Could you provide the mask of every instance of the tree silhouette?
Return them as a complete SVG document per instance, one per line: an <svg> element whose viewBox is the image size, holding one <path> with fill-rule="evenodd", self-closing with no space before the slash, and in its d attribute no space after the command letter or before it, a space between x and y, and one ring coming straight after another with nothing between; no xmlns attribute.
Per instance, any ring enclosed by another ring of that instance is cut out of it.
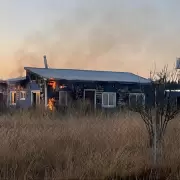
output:
<svg viewBox="0 0 180 180"><path fill-rule="evenodd" d="M167 127L169 122L175 118L180 112L180 108L177 104L177 95L176 95L174 90L179 88L178 80L177 71L168 71L168 69L166 65L163 70L159 73L151 72L151 81L152 79L151 89L154 94L154 97L155 101L154 106L141 106L137 107L137 111L141 116L145 124L148 131L149 137L149 144L152 149L153 149L154 155L154 162L156 165L161 154L164 137Z"/></svg>

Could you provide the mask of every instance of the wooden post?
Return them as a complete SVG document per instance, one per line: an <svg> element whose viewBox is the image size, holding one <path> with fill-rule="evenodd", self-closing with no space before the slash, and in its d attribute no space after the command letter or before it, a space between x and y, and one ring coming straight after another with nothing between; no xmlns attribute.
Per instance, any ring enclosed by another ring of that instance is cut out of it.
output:
<svg viewBox="0 0 180 180"><path fill-rule="evenodd" d="M159 112L158 111L157 107L158 109L157 104L157 96L156 87L155 90L155 120L153 121L154 125L153 124L154 128L154 141L153 146L154 160L154 165L158 164L157 163L157 120L158 116L157 118Z"/></svg>
<svg viewBox="0 0 180 180"><path fill-rule="evenodd" d="M47 82L48 81L44 80L44 97L45 103L45 107L46 109L48 104L47 103Z"/></svg>
<svg viewBox="0 0 180 180"><path fill-rule="evenodd" d="M6 105L9 109L9 102L10 96L9 92L10 94L9 90L10 86L9 88L9 83L7 83L7 87L6 92L7 94L6 99L7 97L6 101Z"/></svg>

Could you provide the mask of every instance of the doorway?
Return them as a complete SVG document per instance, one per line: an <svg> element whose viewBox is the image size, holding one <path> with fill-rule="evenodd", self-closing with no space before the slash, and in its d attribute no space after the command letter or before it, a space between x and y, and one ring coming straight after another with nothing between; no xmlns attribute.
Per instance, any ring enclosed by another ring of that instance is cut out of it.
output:
<svg viewBox="0 0 180 180"><path fill-rule="evenodd" d="M180 106L180 96L178 96L177 99L177 107L179 110Z"/></svg>
<svg viewBox="0 0 180 180"><path fill-rule="evenodd" d="M84 92L84 101L87 102L88 106L96 108L96 90L94 89L85 89Z"/></svg>
<svg viewBox="0 0 180 180"><path fill-rule="evenodd" d="M40 91L31 91L31 102L32 106L36 106L40 104Z"/></svg>
<svg viewBox="0 0 180 180"><path fill-rule="evenodd" d="M3 93L0 93L0 102L3 102Z"/></svg>
<svg viewBox="0 0 180 180"><path fill-rule="evenodd" d="M32 105L35 106L36 106L36 102L37 104L36 99L36 93L32 93Z"/></svg>
<svg viewBox="0 0 180 180"><path fill-rule="evenodd" d="M4 105L3 93L0 93L0 111L1 111Z"/></svg>

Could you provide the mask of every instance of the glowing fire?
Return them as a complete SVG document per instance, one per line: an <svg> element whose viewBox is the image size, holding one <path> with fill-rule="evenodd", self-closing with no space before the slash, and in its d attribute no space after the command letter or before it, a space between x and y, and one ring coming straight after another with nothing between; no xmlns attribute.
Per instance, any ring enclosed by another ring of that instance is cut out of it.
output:
<svg viewBox="0 0 180 180"><path fill-rule="evenodd" d="M48 101L48 105L47 105L50 110L52 111L54 109L54 105L55 99L54 98L50 98Z"/></svg>
<svg viewBox="0 0 180 180"><path fill-rule="evenodd" d="M61 89L65 88L65 86L63 85L61 85L60 88Z"/></svg>
<svg viewBox="0 0 180 180"><path fill-rule="evenodd" d="M54 98L50 98L48 101L48 105L47 105L50 110L52 111L54 108L55 99ZM51 81L47 84L50 85L55 91L56 87L56 81L55 81L51 79Z"/></svg>
<svg viewBox="0 0 180 180"><path fill-rule="evenodd" d="M56 82L55 81L51 81L47 84L51 86L52 86L53 89L57 88L56 87Z"/></svg>

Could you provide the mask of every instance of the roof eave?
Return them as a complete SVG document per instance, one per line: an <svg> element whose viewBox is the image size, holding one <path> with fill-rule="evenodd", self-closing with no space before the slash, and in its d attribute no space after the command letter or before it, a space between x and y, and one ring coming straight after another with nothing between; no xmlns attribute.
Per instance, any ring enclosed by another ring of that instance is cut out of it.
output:
<svg viewBox="0 0 180 180"><path fill-rule="evenodd" d="M73 79L66 79L60 78L62 79L58 78L51 78L43 77L50 80L51 79L58 81L62 80L65 81L74 81L89 82L107 82L116 83L120 83L124 84L122 83L127 84L142 84L146 85L147 83L147 85L152 83L150 82L141 82L127 81L108 81L104 80L100 81L99 79L99 81L95 80L87 80Z"/></svg>

